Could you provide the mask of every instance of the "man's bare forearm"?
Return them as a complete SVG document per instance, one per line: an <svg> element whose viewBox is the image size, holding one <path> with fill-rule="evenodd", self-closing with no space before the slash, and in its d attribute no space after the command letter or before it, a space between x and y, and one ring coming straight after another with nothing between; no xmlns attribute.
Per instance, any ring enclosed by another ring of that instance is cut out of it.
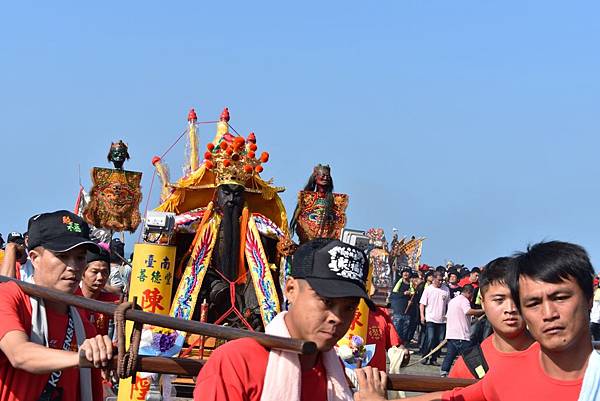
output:
<svg viewBox="0 0 600 401"><path fill-rule="evenodd" d="M14 368L24 370L33 374L44 374L72 367L78 366L79 362L79 353L49 348L41 345L30 342L26 334L19 331L11 331L4 336L0 343L0 348L4 353Z"/></svg>
<svg viewBox="0 0 600 401"><path fill-rule="evenodd" d="M11 246L7 246L5 250L4 257L1 265L0 266L0 274L8 277L15 278L16 276L16 266L17 256L15 248Z"/></svg>

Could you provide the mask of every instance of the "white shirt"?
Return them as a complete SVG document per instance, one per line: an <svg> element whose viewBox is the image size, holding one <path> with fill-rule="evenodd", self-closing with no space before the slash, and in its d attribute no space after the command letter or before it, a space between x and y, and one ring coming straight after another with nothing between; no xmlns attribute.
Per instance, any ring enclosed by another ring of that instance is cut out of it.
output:
<svg viewBox="0 0 600 401"><path fill-rule="evenodd" d="M440 323L445 323L446 308L450 295L449 289L443 284L439 289L432 284L425 288L419 303L425 305L425 319L427 322Z"/></svg>
<svg viewBox="0 0 600 401"><path fill-rule="evenodd" d="M600 401L600 354L594 350L590 356L584 376L578 401Z"/></svg>
<svg viewBox="0 0 600 401"><path fill-rule="evenodd" d="M593 305L590 314L590 322L595 323L600 323L600 289L596 289L594 293L593 301Z"/></svg>
<svg viewBox="0 0 600 401"><path fill-rule="evenodd" d="M446 330L446 339L461 340L470 340L470 336L471 316L466 314L471 308L470 302L464 295L460 294L449 301L446 317L447 321Z"/></svg>

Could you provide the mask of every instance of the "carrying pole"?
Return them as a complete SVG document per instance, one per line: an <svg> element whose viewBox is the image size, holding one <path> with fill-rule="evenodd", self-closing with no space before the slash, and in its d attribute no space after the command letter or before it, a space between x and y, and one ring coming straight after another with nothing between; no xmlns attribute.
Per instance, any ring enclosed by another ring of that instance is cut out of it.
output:
<svg viewBox="0 0 600 401"><path fill-rule="evenodd" d="M294 352L300 354L314 354L317 350L314 342L300 340L270 335L258 332L181 319L131 309L126 311L125 318L135 322L207 336L228 340L243 338L253 338L260 344L267 348ZM0 275L0 282L14 282L28 295L75 306L109 315L113 315L116 308L115 304L102 302L36 285Z"/></svg>

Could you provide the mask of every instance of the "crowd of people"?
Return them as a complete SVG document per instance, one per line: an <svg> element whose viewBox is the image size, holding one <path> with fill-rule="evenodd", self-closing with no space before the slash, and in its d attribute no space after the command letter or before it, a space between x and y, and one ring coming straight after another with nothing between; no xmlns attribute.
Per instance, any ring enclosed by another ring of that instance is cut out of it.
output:
<svg viewBox="0 0 600 401"><path fill-rule="evenodd" d="M414 400L593 400L600 396L600 356L593 350L592 339L597 339L600 329L600 291L593 267L585 250L578 245L557 241L536 244L513 256L496 258L481 268L444 267L401 270L390 295L391 320L384 309L373 304L367 292L368 256L359 248L332 239L316 239L300 245L292 259L290 274L283 289L289 306L266 326L266 333L314 342L319 352L307 356L267 348L250 338L231 341L215 350L196 378L194 400L375 400L386 399L386 350L404 344L418 349L422 363L439 366L442 377L478 379L472 386L418 396ZM107 316L26 295L16 283L0 283L0 401L32 400L101 401L107 377L104 369L113 355L112 331ZM31 217L26 234L12 233L8 236L0 273L44 287L105 302L118 302L127 289L129 270L123 260L123 243L117 240L102 245L90 240L89 227L80 217L66 210ZM350 328L361 298L370 305L368 343L378 343L379 351L368 366L355 371L360 389L354 395L334 347ZM440 362L444 343L446 354ZM95 368L80 368L83 363Z"/></svg>
<svg viewBox="0 0 600 401"><path fill-rule="evenodd" d="M412 398L419 401L430 400L595 400L600 399L600 355L593 350L590 311L597 301L598 284L593 267L585 250L576 244L554 241L534 245L512 257L499 258L489 263L483 271L480 283L482 306L494 333L479 346L479 364L471 362L472 354L466 352L450 371L450 377L474 377L481 380L470 386L445 392L427 394ZM368 367L356 373L361 389L356 399L363 401L384 399L386 374Z"/></svg>
<svg viewBox="0 0 600 401"><path fill-rule="evenodd" d="M473 346L479 343L491 333L487 320L484 319L479 282L481 271L478 267L468 270L461 265L455 266L439 266L435 269L423 264L417 271L406 267L402 269L392 289L389 299L392 312L394 325L401 339L407 344L415 344L419 347L417 352L423 356L421 363L440 366L439 358L444 341L448 352L441 364L440 376L447 376L454 359Z"/></svg>

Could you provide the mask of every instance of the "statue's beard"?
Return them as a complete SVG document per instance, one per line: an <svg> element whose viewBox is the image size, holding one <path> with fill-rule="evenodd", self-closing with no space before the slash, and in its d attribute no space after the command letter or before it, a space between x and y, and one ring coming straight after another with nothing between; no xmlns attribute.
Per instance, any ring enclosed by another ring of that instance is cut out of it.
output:
<svg viewBox="0 0 600 401"><path fill-rule="evenodd" d="M242 213L242 205L225 205L223 209L223 214L221 224L222 235L221 240L218 245L221 258L221 267L223 275L230 281L237 279L240 249L240 217Z"/></svg>

